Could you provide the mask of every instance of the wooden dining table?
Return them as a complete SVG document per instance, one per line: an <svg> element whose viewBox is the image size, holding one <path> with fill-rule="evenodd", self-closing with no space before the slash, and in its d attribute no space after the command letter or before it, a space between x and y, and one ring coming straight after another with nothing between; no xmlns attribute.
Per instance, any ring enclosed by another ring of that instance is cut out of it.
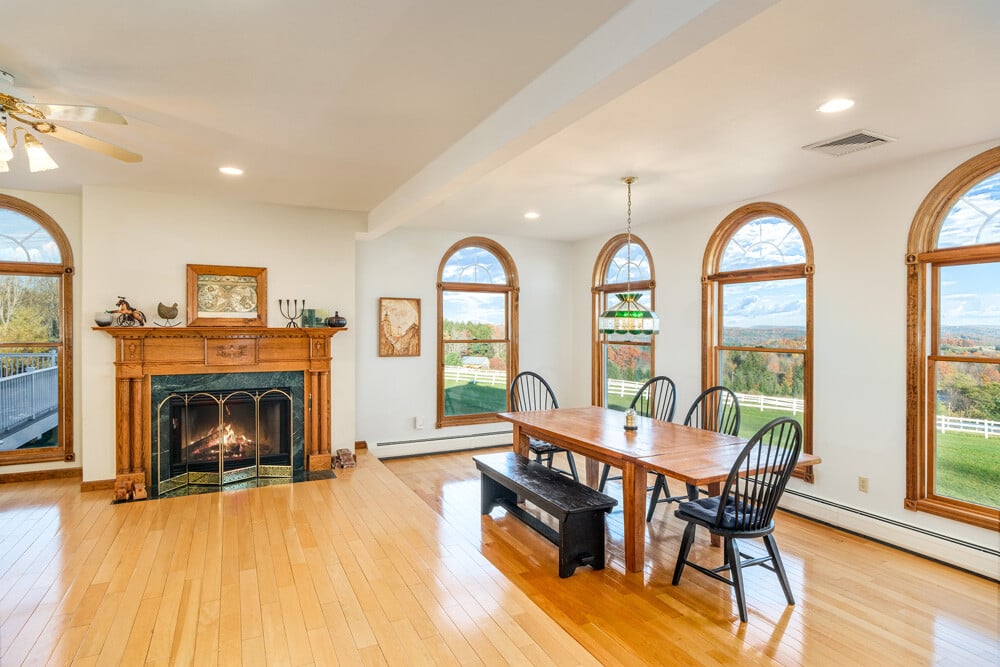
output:
<svg viewBox="0 0 1000 667"><path fill-rule="evenodd" d="M533 437L586 457L586 481L591 488L597 485L599 463L607 463L622 470L625 560L626 572L643 571L644 561L647 472L662 473L692 487L707 486L711 495L718 494L746 440L741 438L640 416L636 417L637 431L624 430L624 412L593 406L586 407L499 413L498 417L513 424L513 449L520 455L529 456L528 438ZM813 465L821 461L817 456L803 453L797 465Z"/></svg>

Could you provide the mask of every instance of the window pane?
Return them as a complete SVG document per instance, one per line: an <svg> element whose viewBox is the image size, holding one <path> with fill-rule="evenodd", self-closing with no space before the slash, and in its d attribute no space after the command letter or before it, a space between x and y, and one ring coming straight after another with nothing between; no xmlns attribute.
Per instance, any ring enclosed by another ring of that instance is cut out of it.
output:
<svg viewBox="0 0 1000 667"><path fill-rule="evenodd" d="M805 263L806 259L804 242L796 227L786 220L771 215L748 222L735 232L727 245L720 263L720 270L727 271Z"/></svg>
<svg viewBox="0 0 1000 667"><path fill-rule="evenodd" d="M1000 457L997 453L1000 442L1000 365L988 363L935 362L936 401L935 494L991 507L1000 507Z"/></svg>
<svg viewBox="0 0 1000 667"><path fill-rule="evenodd" d="M737 393L741 413L740 436L748 438L768 422L778 417L793 416L801 421L804 409L804 356L800 354L725 350L720 352L720 383Z"/></svg>
<svg viewBox="0 0 1000 667"><path fill-rule="evenodd" d="M650 280L650 272L648 259L642 247L635 243L622 245L609 262L604 284L626 284L630 281Z"/></svg>
<svg viewBox="0 0 1000 667"><path fill-rule="evenodd" d="M610 344L604 345L605 357L605 407L623 411L627 409L633 397L638 390L651 376L651 347L647 344Z"/></svg>
<svg viewBox="0 0 1000 667"><path fill-rule="evenodd" d="M451 292L445 291L442 295L443 336L445 340L475 340L506 339L506 294L467 292Z"/></svg>
<svg viewBox="0 0 1000 667"><path fill-rule="evenodd" d="M500 262L494 254L483 248L475 246L469 246L460 249L453 254L446 263L442 272L442 282L449 282L504 285L508 283L506 274Z"/></svg>
<svg viewBox="0 0 1000 667"><path fill-rule="evenodd" d="M771 348L802 349L806 348L806 279L797 279L765 281L746 283L722 285L722 344L728 346Z"/></svg>
<svg viewBox="0 0 1000 667"><path fill-rule="evenodd" d="M0 442L0 451L59 446L58 433L58 358L57 349L26 348L22 349L6 348L0 352Z"/></svg>
<svg viewBox="0 0 1000 667"><path fill-rule="evenodd" d="M54 276L34 276L11 274L0 275L0 341L7 343L25 343L56 342L60 341L59 278Z"/></svg>
<svg viewBox="0 0 1000 667"><path fill-rule="evenodd" d="M1000 243L1000 173L990 176L968 190L958 201L942 222L937 247L942 248L991 243Z"/></svg>
<svg viewBox="0 0 1000 667"><path fill-rule="evenodd" d="M508 347L506 343L446 343L444 347L445 356L444 381L444 416L451 416L500 412L506 410L507 392L507 353Z"/></svg>
<svg viewBox="0 0 1000 667"><path fill-rule="evenodd" d="M62 262L57 243L48 232L32 219L16 211L0 208L0 261L54 263Z"/></svg>
<svg viewBox="0 0 1000 667"><path fill-rule="evenodd" d="M940 347L939 354L949 356L973 356L1000 357L1000 263L987 263L940 267Z"/></svg>

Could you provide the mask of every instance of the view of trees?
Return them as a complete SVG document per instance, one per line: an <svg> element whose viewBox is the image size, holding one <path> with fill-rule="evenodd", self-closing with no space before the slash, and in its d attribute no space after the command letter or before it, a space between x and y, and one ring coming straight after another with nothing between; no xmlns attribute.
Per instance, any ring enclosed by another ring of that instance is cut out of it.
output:
<svg viewBox="0 0 1000 667"><path fill-rule="evenodd" d="M456 343L450 342L446 344L445 366L462 366L462 357L480 357L488 359L490 370L505 370L507 366L507 344L503 342L466 342ZM504 325L472 322L457 322L443 319L443 332L445 341L473 341L501 339L505 337Z"/></svg>
<svg viewBox="0 0 1000 667"><path fill-rule="evenodd" d="M937 362L937 414L942 415L996 421L1000 421L1000 365L992 364L947 362Z"/></svg>
<svg viewBox="0 0 1000 667"><path fill-rule="evenodd" d="M59 305L58 278L53 277L4 274L0 276L0 340L7 342L21 342L26 343L53 342L58 340ZM12 350L8 351L29 351L27 350Z"/></svg>
<svg viewBox="0 0 1000 667"><path fill-rule="evenodd" d="M804 385L804 366L802 356L783 353L727 350L723 352L720 374L722 379L722 384L736 392L778 397L802 397Z"/></svg>
<svg viewBox="0 0 1000 667"><path fill-rule="evenodd" d="M651 377L650 369L651 365L650 346L644 345L608 344L607 349L607 379L635 381L643 382Z"/></svg>

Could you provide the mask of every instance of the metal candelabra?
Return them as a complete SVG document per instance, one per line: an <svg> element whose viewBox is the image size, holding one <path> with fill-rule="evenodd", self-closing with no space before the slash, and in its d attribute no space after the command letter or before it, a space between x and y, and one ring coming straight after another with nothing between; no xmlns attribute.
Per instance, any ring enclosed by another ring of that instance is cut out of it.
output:
<svg viewBox="0 0 1000 667"><path fill-rule="evenodd" d="M292 300L286 299L283 301L279 299L279 309L283 317L289 320L285 328L298 328L297 319L305 308L305 300L302 300L302 305L300 310L298 299Z"/></svg>

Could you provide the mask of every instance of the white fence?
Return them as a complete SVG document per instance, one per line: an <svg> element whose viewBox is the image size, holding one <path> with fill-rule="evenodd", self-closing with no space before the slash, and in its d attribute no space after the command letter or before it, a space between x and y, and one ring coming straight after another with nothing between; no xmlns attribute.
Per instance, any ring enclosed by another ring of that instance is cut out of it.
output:
<svg viewBox="0 0 1000 667"><path fill-rule="evenodd" d="M942 433L949 432L949 431L982 434L987 439L991 436L1000 436L1000 422L987 420L955 417L941 415L937 415L937 430Z"/></svg>
<svg viewBox="0 0 1000 667"><path fill-rule="evenodd" d="M444 373L444 381L465 382L489 386L497 386L506 388L507 382L507 373L503 370L495 370L469 368L454 366L445 366Z"/></svg>
<svg viewBox="0 0 1000 667"><path fill-rule="evenodd" d="M766 408L788 411L795 415L802 413L804 410L804 400L802 399L787 397L772 397L760 395L736 394L738 400L740 404L741 408L754 407L762 411Z"/></svg>

